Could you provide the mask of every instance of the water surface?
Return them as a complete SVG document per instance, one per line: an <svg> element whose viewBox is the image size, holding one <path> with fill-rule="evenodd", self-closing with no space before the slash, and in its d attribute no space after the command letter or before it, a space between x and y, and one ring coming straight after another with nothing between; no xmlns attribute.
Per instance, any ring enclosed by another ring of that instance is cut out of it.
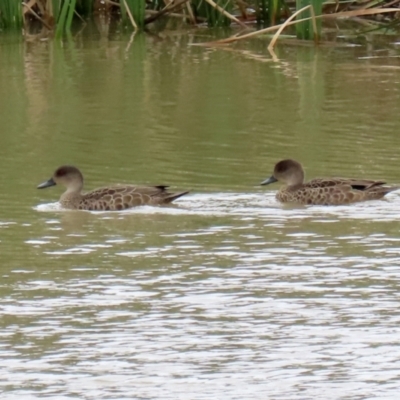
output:
<svg viewBox="0 0 400 400"><path fill-rule="evenodd" d="M380 179L400 185L398 162L399 137L400 69L396 39L352 47L340 46L319 48L281 45L277 50L279 61L273 63L260 39L227 48L207 48L188 45L211 37L213 33L206 32L149 36L100 38L86 33L62 45L52 40L23 42L16 38L0 37L0 127L0 186L1 329L3 333L0 346L1 389L5 398L164 399L396 399L399 391L399 359L400 193L390 193L385 200L340 207L282 207L273 197L279 186L260 187L258 183L270 175L275 161L288 156L303 161L308 178L328 175ZM49 178L56 166L67 163L77 165L83 170L87 190L111 183L169 184L173 190L191 189L191 194L166 207L145 207L114 213L64 212L56 204L62 188L37 191L35 185Z"/></svg>

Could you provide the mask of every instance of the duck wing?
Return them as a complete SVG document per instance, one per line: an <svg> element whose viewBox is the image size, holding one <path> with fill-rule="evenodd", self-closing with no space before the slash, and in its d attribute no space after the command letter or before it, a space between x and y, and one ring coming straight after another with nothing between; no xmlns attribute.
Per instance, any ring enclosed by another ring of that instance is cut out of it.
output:
<svg viewBox="0 0 400 400"><path fill-rule="evenodd" d="M121 210L142 205L156 205L169 203L178 198L188 193L189 192L171 193L167 191L168 186L163 185L153 186L132 186L113 186L96 189L83 195L82 204L84 209L93 210Z"/></svg>
<svg viewBox="0 0 400 400"><path fill-rule="evenodd" d="M287 192L287 195L292 197L293 201L303 204L324 205L341 205L370 200L381 199L388 193L398 189L398 187L394 187L382 186L385 182L377 181L364 180L344 179L339 178L335 179L318 179L311 181L309 186L304 185L293 192Z"/></svg>
<svg viewBox="0 0 400 400"><path fill-rule="evenodd" d="M375 188L386 184L386 182L382 181L367 180L347 178L317 178L308 182L303 185L304 187L313 188L320 188L340 186L347 186L355 190L359 190L361 191L368 190L375 187Z"/></svg>

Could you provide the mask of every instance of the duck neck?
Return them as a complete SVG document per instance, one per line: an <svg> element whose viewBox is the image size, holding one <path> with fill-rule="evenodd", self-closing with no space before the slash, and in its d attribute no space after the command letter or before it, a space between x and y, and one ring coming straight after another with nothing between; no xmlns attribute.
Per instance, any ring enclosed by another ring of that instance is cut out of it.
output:
<svg viewBox="0 0 400 400"><path fill-rule="evenodd" d="M62 194L61 199L64 199L79 198L82 196L81 193L83 186L82 182L78 184L76 184L68 186L66 191Z"/></svg>
<svg viewBox="0 0 400 400"><path fill-rule="evenodd" d="M301 171L296 171L296 172L291 178L291 179L286 182L287 186L293 188L297 188L302 186L303 185L305 176L304 177L304 172L300 170Z"/></svg>

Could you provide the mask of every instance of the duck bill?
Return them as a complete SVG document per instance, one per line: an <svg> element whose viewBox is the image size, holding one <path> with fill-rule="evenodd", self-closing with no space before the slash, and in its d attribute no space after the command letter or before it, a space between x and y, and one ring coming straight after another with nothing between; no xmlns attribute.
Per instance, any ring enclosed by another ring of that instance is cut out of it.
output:
<svg viewBox="0 0 400 400"><path fill-rule="evenodd" d="M37 189L41 189L49 187L56 185L55 180L54 182L53 178L50 178L50 179L44 182L37 186Z"/></svg>
<svg viewBox="0 0 400 400"><path fill-rule="evenodd" d="M266 185L279 181L273 176L271 176L271 177L267 179L262 182L261 181L261 185Z"/></svg>

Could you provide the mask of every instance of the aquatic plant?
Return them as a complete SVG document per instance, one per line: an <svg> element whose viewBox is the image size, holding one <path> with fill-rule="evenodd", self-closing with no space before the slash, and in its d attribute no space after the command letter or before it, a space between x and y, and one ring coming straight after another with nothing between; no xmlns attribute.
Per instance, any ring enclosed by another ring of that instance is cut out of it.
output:
<svg viewBox="0 0 400 400"><path fill-rule="evenodd" d="M17 1L13 0L0 0L0 27L4 30L19 29L22 27L23 23L22 8L21 4Z"/></svg>
<svg viewBox="0 0 400 400"><path fill-rule="evenodd" d="M41 35L54 33L57 38L70 33L75 21L79 24L85 24L87 19L100 14L107 15L106 21L118 21L123 27L135 31L144 30L145 26L160 19L165 16L177 17L184 21L194 25L206 23L211 27L227 27L233 23L245 29L231 38L218 42L228 43L273 31L277 31L269 47L273 47L282 31L289 26L295 24L298 38L318 41L321 35L321 24L322 18L331 18L369 16L377 14L398 15L400 10L395 8L385 8L385 4L394 4L393 0L380 0L378 9L376 2L357 4L357 9L352 9L352 2L323 2L323 0L291 0L23 0L21 4L16 0L0 0L0 27L3 31L25 27L24 32L29 34L33 25L37 31L38 21L42 28ZM269 27L254 32L246 33L254 27L248 24L255 21L260 25Z"/></svg>
<svg viewBox="0 0 400 400"><path fill-rule="evenodd" d="M309 20L302 21L296 24L296 34L298 39L313 40L319 40L321 33L321 19L313 20L312 15L316 16L320 16L322 13L322 0L296 0L296 10L304 9L304 11L297 16L298 20L307 18Z"/></svg>
<svg viewBox="0 0 400 400"><path fill-rule="evenodd" d="M265 26L275 25L281 18L282 14L282 10L286 8L286 4L285 4L284 0L255 0L255 7L257 19L257 22L262 25Z"/></svg>
<svg viewBox="0 0 400 400"><path fill-rule="evenodd" d="M146 0L120 0L120 5L122 20L125 25L132 25L135 30L142 29L144 25L145 19L145 14Z"/></svg>
<svg viewBox="0 0 400 400"><path fill-rule="evenodd" d="M62 4L60 8L59 19L58 17L56 31L56 36L60 36L66 31L70 31L73 18L75 12L76 0L65 0Z"/></svg>
<svg viewBox="0 0 400 400"><path fill-rule="evenodd" d="M233 0L193 0L192 3L197 15L204 18L207 22L209 26L215 27L222 26L229 26L231 22L230 14L233 9Z"/></svg>

